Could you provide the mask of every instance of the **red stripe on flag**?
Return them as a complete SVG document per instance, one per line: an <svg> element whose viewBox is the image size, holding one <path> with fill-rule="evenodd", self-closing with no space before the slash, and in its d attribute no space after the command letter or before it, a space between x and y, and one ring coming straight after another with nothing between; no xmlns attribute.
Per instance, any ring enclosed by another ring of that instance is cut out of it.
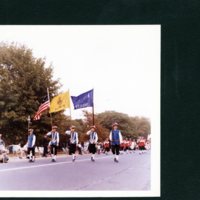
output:
<svg viewBox="0 0 200 200"><path fill-rule="evenodd" d="M50 101L49 100L45 102L39 106L38 110L35 115L34 118L34 120L39 120L41 116L41 113L46 110L46 109L50 107Z"/></svg>

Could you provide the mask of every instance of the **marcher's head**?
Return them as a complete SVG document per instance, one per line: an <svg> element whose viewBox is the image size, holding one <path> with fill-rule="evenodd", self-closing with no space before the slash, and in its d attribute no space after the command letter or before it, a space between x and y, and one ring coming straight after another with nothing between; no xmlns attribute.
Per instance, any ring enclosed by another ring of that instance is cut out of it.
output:
<svg viewBox="0 0 200 200"><path fill-rule="evenodd" d="M31 128L29 128L28 131L29 134L32 134L33 133L33 129Z"/></svg>
<svg viewBox="0 0 200 200"><path fill-rule="evenodd" d="M93 132L97 129L96 128L94 125L90 127L92 132Z"/></svg>
<svg viewBox="0 0 200 200"><path fill-rule="evenodd" d="M56 132L57 130L57 126L52 126L52 132Z"/></svg>
<svg viewBox="0 0 200 200"><path fill-rule="evenodd" d="M0 134L0 139L2 136L2 134Z"/></svg>
<svg viewBox="0 0 200 200"><path fill-rule="evenodd" d="M74 132L76 128L73 124L70 128L71 131Z"/></svg>
<svg viewBox="0 0 200 200"><path fill-rule="evenodd" d="M114 130L117 130L118 128L118 123L115 122L112 126Z"/></svg>

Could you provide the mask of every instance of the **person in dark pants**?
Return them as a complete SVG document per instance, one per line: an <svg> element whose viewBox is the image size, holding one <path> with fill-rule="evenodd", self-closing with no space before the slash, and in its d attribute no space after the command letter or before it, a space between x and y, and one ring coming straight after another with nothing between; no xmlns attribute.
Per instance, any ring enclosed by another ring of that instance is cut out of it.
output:
<svg viewBox="0 0 200 200"><path fill-rule="evenodd" d="M114 123L112 126L112 130L111 130L109 138L111 142L112 148L112 152L115 157L114 156L114 161L117 162L119 162L119 153L120 145L122 141L122 136L120 130L118 130L118 123Z"/></svg>
<svg viewBox="0 0 200 200"><path fill-rule="evenodd" d="M42 157L47 157L48 151L48 144L49 142L46 135L43 137L43 146L44 150L43 148L43 153Z"/></svg>
<svg viewBox="0 0 200 200"><path fill-rule="evenodd" d="M34 162L35 160L35 147L36 137L34 133L33 134L33 129L29 129L28 132L29 132L27 144L28 151L27 153L29 156L29 162ZM32 156L29 154L32 153Z"/></svg>
<svg viewBox="0 0 200 200"><path fill-rule="evenodd" d="M66 134L70 136L69 152L70 155L72 155L72 161L74 162L76 158L75 154L77 145L78 143L78 134L75 130L76 127L75 126L71 126L69 131L68 129L65 133Z"/></svg>
<svg viewBox="0 0 200 200"><path fill-rule="evenodd" d="M46 134L46 136L50 136L51 138L51 140L49 144L51 149L51 152L52 162L56 162L57 150L57 149L59 145L59 133L57 131L57 126L52 126L52 130Z"/></svg>
<svg viewBox="0 0 200 200"><path fill-rule="evenodd" d="M89 140L89 145L88 149L91 154L92 154L91 159L91 161L95 162L93 161L95 161L94 156L95 158L96 149L96 145L98 140L98 136L95 130L96 130L96 127L95 126L91 126L91 129L85 134L89 135L90 139Z"/></svg>

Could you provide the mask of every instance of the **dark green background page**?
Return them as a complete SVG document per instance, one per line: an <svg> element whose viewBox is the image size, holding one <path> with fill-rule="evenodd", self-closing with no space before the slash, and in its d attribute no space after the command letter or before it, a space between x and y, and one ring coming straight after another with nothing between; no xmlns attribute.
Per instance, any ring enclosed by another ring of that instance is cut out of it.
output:
<svg viewBox="0 0 200 200"><path fill-rule="evenodd" d="M200 117L200 78L199 74L200 64L200 0L184 0L180 1L172 0L83 0L14 0L0 0L0 24L3 25L90 25L108 25L161 24L161 197L149 198L133 198L137 199L187 200L200 199L200 178L199 155L200 125L199 121Z"/></svg>

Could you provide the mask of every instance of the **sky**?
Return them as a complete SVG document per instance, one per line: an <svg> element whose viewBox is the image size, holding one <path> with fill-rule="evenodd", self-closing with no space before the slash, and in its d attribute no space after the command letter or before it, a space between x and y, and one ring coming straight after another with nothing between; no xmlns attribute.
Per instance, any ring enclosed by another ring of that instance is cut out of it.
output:
<svg viewBox="0 0 200 200"><path fill-rule="evenodd" d="M60 79L62 86L60 93L69 90L72 96L76 96L94 88L94 106L95 114L109 110L125 113L131 116L143 116L151 119L159 109L160 101L160 25L143 25L115 26L111 25L87 26L70 26L66 25L62 26L58 25L52 26L24 26L0 26L0 42L14 42L25 45L33 51L33 55L38 58L46 58L46 66L53 65L53 75L54 79ZM76 110L73 109L73 105L71 105L71 110L72 118L82 118L82 110L92 111L91 108ZM66 114L70 113L68 108Z"/></svg>

